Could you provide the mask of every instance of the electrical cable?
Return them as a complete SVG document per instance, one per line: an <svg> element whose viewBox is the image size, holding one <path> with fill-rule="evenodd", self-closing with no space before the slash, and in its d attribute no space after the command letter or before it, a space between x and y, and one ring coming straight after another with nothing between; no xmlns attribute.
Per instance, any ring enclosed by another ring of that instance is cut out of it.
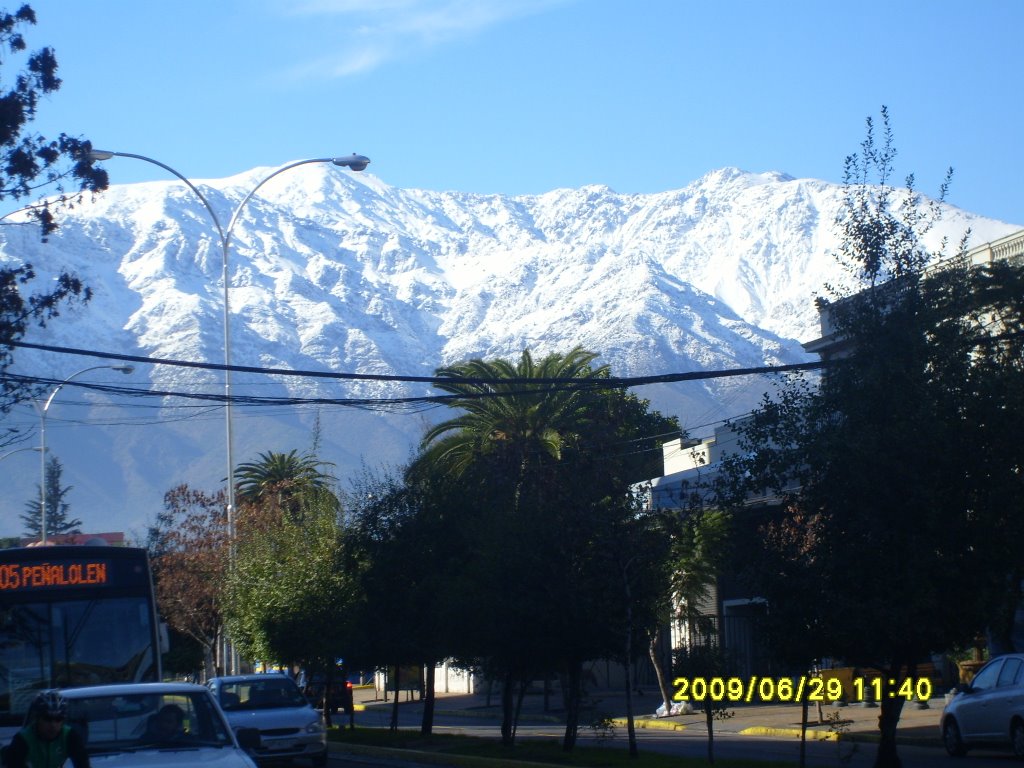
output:
<svg viewBox="0 0 1024 768"><path fill-rule="evenodd" d="M251 395L230 395L231 404L288 404L314 404L378 410L395 407L419 410L436 407L453 400L507 396L511 394L547 391L570 391L600 389L627 389L640 386L730 377L788 373L820 369L826 365L824 361L799 362L780 366L769 366L629 377L488 379L465 377L414 376L390 374L362 374L237 366L125 354L17 341L10 342L11 346L149 365L185 368L313 379L331 379L345 381L365 381L459 385L481 387L480 391L455 394L409 396L405 397L275 397ZM68 382L74 386L108 393L141 396L176 397L222 402L228 399L226 394L142 389L114 385L83 382ZM7 377L24 384L58 384L56 380L7 374ZM518 386L527 387L519 392L507 388Z"/></svg>

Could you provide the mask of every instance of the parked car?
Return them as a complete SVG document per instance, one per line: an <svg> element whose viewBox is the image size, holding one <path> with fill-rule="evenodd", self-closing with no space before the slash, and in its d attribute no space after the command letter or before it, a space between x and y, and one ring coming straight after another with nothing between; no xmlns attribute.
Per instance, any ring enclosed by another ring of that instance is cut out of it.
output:
<svg viewBox="0 0 1024 768"><path fill-rule="evenodd" d="M982 746L1009 747L1018 758L1024 758L1024 654L1007 654L991 660L977 672L970 684L962 687L945 707L941 721L943 742L948 753L953 756L963 756L970 748Z"/></svg>
<svg viewBox="0 0 1024 768"><path fill-rule="evenodd" d="M261 743L251 753L260 764L301 758L311 759L315 766L325 766L327 761L326 733L321 714L313 708L291 677L278 673L256 674L217 677L209 680L207 684L231 725L235 729L258 728Z"/></svg>
<svg viewBox="0 0 1024 768"><path fill-rule="evenodd" d="M245 749L256 749L260 737L254 730L233 731L208 690L200 685L184 683L139 683L76 688L60 691L68 703L67 723L82 736L94 768L128 768L143 765L158 768L165 766L202 765L211 768L257 768ZM165 720L169 724L165 731L160 726Z"/></svg>
<svg viewBox="0 0 1024 768"><path fill-rule="evenodd" d="M324 675L313 675L306 683L304 693L315 707L325 706L331 714L341 711L351 713L353 705L353 685L351 681L344 680L340 676L333 681L330 687L325 701L325 690L326 681Z"/></svg>

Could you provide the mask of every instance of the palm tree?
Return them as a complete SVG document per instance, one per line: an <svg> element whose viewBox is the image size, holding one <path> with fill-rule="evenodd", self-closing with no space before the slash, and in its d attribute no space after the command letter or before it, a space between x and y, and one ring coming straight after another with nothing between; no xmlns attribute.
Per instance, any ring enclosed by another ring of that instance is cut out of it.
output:
<svg viewBox="0 0 1024 768"><path fill-rule="evenodd" d="M303 501L317 494L330 494L329 484L335 478L321 471L321 467L334 466L327 462L320 461L307 454L301 456L294 449L287 454L274 452L260 453L258 461L240 464L236 469L235 476L237 495L240 501L257 504L275 501L280 508L288 510L295 514Z"/></svg>
<svg viewBox="0 0 1024 768"><path fill-rule="evenodd" d="M468 630L468 653L482 655L491 671L502 675L502 742L512 745L515 731L514 689L541 673L566 672L567 708L565 750L576 742L583 661L603 653L618 653L621 636L609 630L619 619L619 584L610 574L606 541L613 527L628 528L636 516L629 494L629 483L651 475L632 476L638 462L622 448L678 428L677 422L649 412L646 402L608 386L609 368L592 366L598 355L578 347L566 353L553 353L538 361L526 349L517 362L474 360L438 370L436 387L453 395L447 403L462 413L427 430L412 472L451 480L452 494L464 497L450 506L467 505L460 520L467 552L457 577L461 598L476 618Z"/></svg>
<svg viewBox="0 0 1024 768"><path fill-rule="evenodd" d="M437 377L451 377L453 381L437 383L436 387L456 396L447 404L465 411L461 415L436 425L425 434L422 442L423 454L421 460L455 478L461 477L472 468L483 465L508 471L515 483L514 506L518 506L520 494L532 471L547 462L560 460L565 447L573 442L586 415L589 387L563 385L531 380L599 380L608 377L608 366L590 367L598 355L578 347L565 354L553 353L536 363L528 350L524 350L517 364L503 360L489 361L477 359L437 370Z"/></svg>
<svg viewBox="0 0 1024 768"><path fill-rule="evenodd" d="M565 354L552 353L537 362L526 349L517 362L473 360L438 370L435 376L450 379L434 386L455 396L447 404L464 412L429 429L423 438L421 455L412 469L454 479L469 494L486 493L489 499L481 505L493 513L481 542L484 550L498 542L498 558L485 557L477 566L488 583L506 583L513 574L541 572L544 556L527 531L540 530L555 512L560 481L556 468L566 451L576 444L592 416L596 399L592 391L609 375L607 367L591 368L597 355L578 347ZM517 680L527 680L536 665L550 662L528 648L523 632L537 636L520 621L523 614L536 612L531 595L526 605L499 587L483 601L495 606L493 619L504 628L495 635L510 641L502 647L490 646L497 668L502 668L502 742L510 746L515 738L513 692Z"/></svg>

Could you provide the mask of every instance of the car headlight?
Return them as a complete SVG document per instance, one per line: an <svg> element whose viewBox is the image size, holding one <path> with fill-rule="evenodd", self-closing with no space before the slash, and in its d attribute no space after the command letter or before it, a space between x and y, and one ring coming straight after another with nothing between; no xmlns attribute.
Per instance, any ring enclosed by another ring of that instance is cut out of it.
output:
<svg viewBox="0 0 1024 768"><path fill-rule="evenodd" d="M306 727L306 732L310 734L319 734L324 732L324 728L320 721L319 720L309 723Z"/></svg>

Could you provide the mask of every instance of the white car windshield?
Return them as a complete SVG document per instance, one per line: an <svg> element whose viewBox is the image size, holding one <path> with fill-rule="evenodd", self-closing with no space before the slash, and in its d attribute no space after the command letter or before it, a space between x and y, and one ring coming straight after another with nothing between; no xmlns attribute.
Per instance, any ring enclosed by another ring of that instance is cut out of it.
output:
<svg viewBox="0 0 1024 768"><path fill-rule="evenodd" d="M234 747L233 740L211 697L205 692L186 693L156 693L116 695L69 696L67 723L81 734L90 754L131 752L156 749L190 749L204 747Z"/></svg>
<svg viewBox="0 0 1024 768"><path fill-rule="evenodd" d="M268 675L257 678L222 682L219 688L219 703L225 712L244 710L302 707L309 704L295 683L291 679Z"/></svg>

